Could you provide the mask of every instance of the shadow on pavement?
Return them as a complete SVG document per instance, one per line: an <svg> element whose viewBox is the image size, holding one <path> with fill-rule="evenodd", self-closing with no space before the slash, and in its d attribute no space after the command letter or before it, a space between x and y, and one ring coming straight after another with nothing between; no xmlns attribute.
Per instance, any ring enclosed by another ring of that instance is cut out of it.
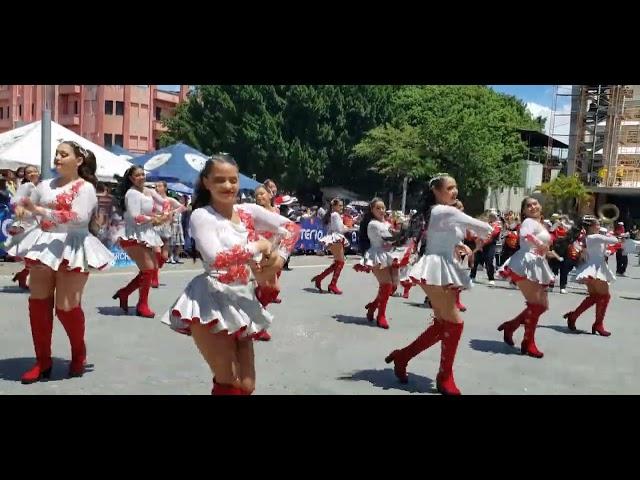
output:
<svg viewBox="0 0 640 480"><path fill-rule="evenodd" d="M121 308L117 306L108 306L104 307L98 306L97 308L99 315L112 316L133 316L135 313L135 307L129 307L129 313L125 314Z"/></svg>
<svg viewBox="0 0 640 480"><path fill-rule="evenodd" d="M30 293L28 289L23 289L17 286L8 286L0 288L0 293L19 294L28 294Z"/></svg>
<svg viewBox="0 0 640 480"><path fill-rule="evenodd" d="M469 343L470 347L474 350L482 352L490 353L494 353L508 355L521 355L520 350L515 347L511 347L502 341L490 340L475 339L471 339Z"/></svg>
<svg viewBox="0 0 640 480"><path fill-rule="evenodd" d="M375 319L373 322L369 322L366 317L362 316L362 317L353 316L337 314L332 317L333 318L340 323L351 324L355 324L365 326L374 327L378 328L376 324Z"/></svg>
<svg viewBox="0 0 640 480"><path fill-rule="evenodd" d="M580 329L575 331L570 330L567 326L557 325L539 325L538 328L545 328L553 330L562 333L572 335L590 333L588 332Z"/></svg>
<svg viewBox="0 0 640 480"><path fill-rule="evenodd" d="M399 382L391 368L381 370L373 369L361 370L351 373L353 374L338 377L338 380L351 381L365 381L371 383L373 386L387 390L391 389L400 390L412 393L435 393L435 391L432 379L419 375L408 373L409 381L406 385Z"/></svg>
<svg viewBox="0 0 640 480"><path fill-rule="evenodd" d="M21 380L21 376L35 364L35 357L22 357L20 358L12 358L0 359L0 379L19 382ZM67 379L70 360L54 357L51 379L42 381L58 381ZM94 364L87 364L85 367L85 374L93 371Z"/></svg>

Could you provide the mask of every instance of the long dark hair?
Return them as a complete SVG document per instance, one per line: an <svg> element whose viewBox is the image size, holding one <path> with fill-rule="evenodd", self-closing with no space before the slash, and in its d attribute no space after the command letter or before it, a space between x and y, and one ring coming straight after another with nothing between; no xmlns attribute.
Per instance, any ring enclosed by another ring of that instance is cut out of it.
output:
<svg viewBox="0 0 640 480"><path fill-rule="evenodd" d="M209 175L215 163L218 162L230 164L238 168L237 164L234 158L228 154L215 154L205 164L199 175L195 185L192 203L192 211L211 204L211 194L204 184L203 179Z"/></svg>
<svg viewBox="0 0 640 480"><path fill-rule="evenodd" d="M333 207L343 201L339 198L335 198L331 200L330 205L330 206L323 219L323 223L324 225L328 225L330 221L331 217L331 215L333 212Z"/></svg>
<svg viewBox="0 0 640 480"><path fill-rule="evenodd" d="M75 157L83 157L83 162L78 167L77 171L78 175L86 181L90 183L95 187L98 182L98 180L95 174L97 169L97 163L95 155L91 150L86 149L76 142L74 141L65 141L60 142L68 145L73 149Z"/></svg>
<svg viewBox="0 0 640 480"><path fill-rule="evenodd" d="M409 239L413 239L416 243L420 241L420 237L428 228L432 209L437 203L434 189L440 189L444 184L445 180L452 177L445 173L441 173L432 178L427 185L426 191L422 205L416 214L412 216L408 226L402 228L398 239L397 244L403 244ZM423 253L425 246L424 243L421 247L421 254Z"/></svg>
<svg viewBox="0 0 640 480"><path fill-rule="evenodd" d="M125 198L127 191L131 188L133 184L130 178L137 170L143 170L143 168L137 165L133 165L127 169L123 177L119 181L117 188L115 189L114 196L117 200L119 206L122 212L126 212L126 205Z"/></svg>
<svg viewBox="0 0 640 480"><path fill-rule="evenodd" d="M224 163L232 165L238 168L238 166L234 158L228 154L215 154L208 160L207 160L197 179L192 200L192 212L199 208L205 207L211 204L211 192L205 187L203 179L209 175L216 162ZM193 247L191 251L192 257L195 263L198 254L195 239L192 238L192 243Z"/></svg>
<svg viewBox="0 0 640 480"><path fill-rule="evenodd" d="M527 196L522 200L521 204L520 215L520 220L521 224L526 218L530 218L526 215L526 211L525 211L527 203L530 200L535 200L542 206L540 202L537 198L531 196ZM542 220L542 214L540 220L541 222Z"/></svg>
<svg viewBox="0 0 640 480"><path fill-rule="evenodd" d="M370 248L371 244L367 231L369 223L375 218L373 214L373 209L378 202L385 203L381 198L375 197L369 202L369 206L362 219L360 223L359 230L358 241L361 254Z"/></svg>

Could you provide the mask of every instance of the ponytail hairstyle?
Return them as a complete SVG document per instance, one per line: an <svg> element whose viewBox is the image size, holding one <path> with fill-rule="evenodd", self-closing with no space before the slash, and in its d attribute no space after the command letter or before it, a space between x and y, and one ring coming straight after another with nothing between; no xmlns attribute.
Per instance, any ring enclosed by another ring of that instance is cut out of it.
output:
<svg viewBox="0 0 640 480"><path fill-rule="evenodd" d="M213 155L209 160L208 159L199 174L196 182L192 199L192 212L199 208L202 208L211 205L211 194L204 184L203 179L209 175L216 162L230 164L238 168L236 161L230 154L222 153ZM195 239L192 239L193 247L191 251L194 262L196 261L198 253Z"/></svg>
<svg viewBox="0 0 640 480"><path fill-rule="evenodd" d="M373 209L378 202L385 203L381 198L375 197L369 202L369 206L362 219L360 223L359 230L358 240L360 252L363 253L370 248L371 244L367 231L369 223L374 219Z"/></svg>
<svg viewBox="0 0 640 480"><path fill-rule="evenodd" d="M127 191L133 186L132 182L130 178L138 170L143 170L143 168L137 165L133 165L127 169L123 176L120 180L114 192L114 196L116 199L120 208L123 213L126 211L126 207L125 198Z"/></svg>
<svg viewBox="0 0 640 480"><path fill-rule="evenodd" d="M330 222L331 216L333 212L333 207L343 201L339 198L333 198L330 203L330 207L326 213L323 219L323 224L327 226Z"/></svg>
<svg viewBox="0 0 640 480"><path fill-rule="evenodd" d="M83 157L83 162L78 167L77 171L78 175L86 181L90 183L95 187L98 182L98 180L95 174L97 169L97 163L95 155L92 151L84 148L78 143L74 141L65 141L61 142L68 145L73 149L75 157Z"/></svg>
<svg viewBox="0 0 640 480"><path fill-rule="evenodd" d="M417 244L422 234L427 230L429 223L432 208L437 204L434 190L442 187L446 179L452 177L447 173L439 173L431 178L427 186L427 190L421 207L416 214L412 216L408 226L402 228L397 244L403 244L409 239L414 239Z"/></svg>

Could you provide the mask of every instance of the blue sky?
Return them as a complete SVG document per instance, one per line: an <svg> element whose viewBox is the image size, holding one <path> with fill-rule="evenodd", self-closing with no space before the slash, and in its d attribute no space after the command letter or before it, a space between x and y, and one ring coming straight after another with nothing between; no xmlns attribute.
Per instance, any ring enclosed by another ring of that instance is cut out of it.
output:
<svg viewBox="0 0 640 480"><path fill-rule="evenodd" d="M527 103L532 102L544 106L551 107L553 103L553 85L490 85L494 90L515 96Z"/></svg>

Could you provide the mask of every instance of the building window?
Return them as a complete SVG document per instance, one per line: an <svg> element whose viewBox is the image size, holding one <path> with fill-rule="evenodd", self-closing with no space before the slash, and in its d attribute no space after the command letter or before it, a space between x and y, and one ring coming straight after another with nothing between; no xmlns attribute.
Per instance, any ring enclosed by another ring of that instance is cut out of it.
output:
<svg viewBox="0 0 640 480"><path fill-rule="evenodd" d="M119 146L122 147L123 147L123 135L117 134L115 134L115 136L114 143Z"/></svg>
<svg viewBox="0 0 640 480"><path fill-rule="evenodd" d="M74 114L78 115L79 113L79 105L77 100L75 101L74 102Z"/></svg>
<svg viewBox="0 0 640 480"><path fill-rule="evenodd" d="M162 111L161 107L156 107L155 110L155 119L158 121L162 120L161 119L161 115Z"/></svg>
<svg viewBox="0 0 640 480"><path fill-rule="evenodd" d="M160 141L161 140L157 139L155 141L155 150L159 150L160 148Z"/></svg>
<svg viewBox="0 0 640 480"><path fill-rule="evenodd" d="M113 115L113 101L110 100L106 100L105 103L105 114L108 115Z"/></svg>
<svg viewBox="0 0 640 480"><path fill-rule="evenodd" d="M32 103L31 108L31 113L32 117L35 117L35 105L36 104Z"/></svg>
<svg viewBox="0 0 640 480"><path fill-rule="evenodd" d="M109 133L108 134L104 134L104 146L105 148L109 148L113 145L113 141L112 139L113 135Z"/></svg>
<svg viewBox="0 0 640 480"><path fill-rule="evenodd" d="M19 116L22 117L22 104L20 104L19 107Z"/></svg>
<svg viewBox="0 0 640 480"><path fill-rule="evenodd" d="M116 101L116 109L115 114L119 116L123 116L124 112L124 102L118 101Z"/></svg>
<svg viewBox="0 0 640 480"><path fill-rule="evenodd" d="M3 119L4 117L4 108L2 107L0 107L0 119Z"/></svg>

